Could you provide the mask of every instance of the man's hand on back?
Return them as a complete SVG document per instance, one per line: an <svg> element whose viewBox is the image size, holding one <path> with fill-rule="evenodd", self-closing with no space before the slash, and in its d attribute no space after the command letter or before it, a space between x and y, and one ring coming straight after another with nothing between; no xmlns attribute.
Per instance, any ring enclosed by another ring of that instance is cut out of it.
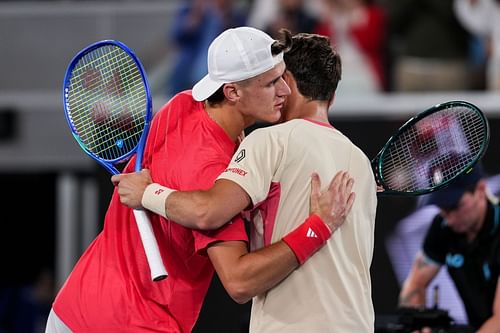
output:
<svg viewBox="0 0 500 333"><path fill-rule="evenodd" d="M321 182L318 173L313 173L311 177L311 187L310 210L310 214L316 214L328 225L332 232L333 232L344 223L347 216L351 209L355 199L355 194L352 190L354 179L350 177L346 171L339 171L331 181L327 189L321 192Z"/></svg>

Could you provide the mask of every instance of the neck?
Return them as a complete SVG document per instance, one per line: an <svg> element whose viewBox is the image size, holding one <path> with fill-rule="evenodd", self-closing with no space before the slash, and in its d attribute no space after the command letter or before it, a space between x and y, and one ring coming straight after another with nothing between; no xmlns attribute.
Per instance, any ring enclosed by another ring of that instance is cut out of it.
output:
<svg viewBox="0 0 500 333"><path fill-rule="evenodd" d="M322 101L312 101L304 101L298 104L296 108L296 113L292 111L291 114L294 115L298 118L305 118L324 123L329 123L328 116L329 103Z"/></svg>
<svg viewBox="0 0 500 333"><path fill-rule="evenodd" d="M249 120L245 119L239 112L235 112L230 106L225 104L221 105L213 106L209 106L208 103L205 103L205 109L210 118L219 125L234 142L238 142L238 137L246 127L253 123Z"/></svg>
<svg viewBox="0 0 500 333"><path fill-rule="evenodd" d="M473 225L475 226L468 232L467 233L467 238L469 242L475 240L480 231L483 227L485 221L488 208L488 200L483 200L480 214L478 217L477 223Z"/></svg>

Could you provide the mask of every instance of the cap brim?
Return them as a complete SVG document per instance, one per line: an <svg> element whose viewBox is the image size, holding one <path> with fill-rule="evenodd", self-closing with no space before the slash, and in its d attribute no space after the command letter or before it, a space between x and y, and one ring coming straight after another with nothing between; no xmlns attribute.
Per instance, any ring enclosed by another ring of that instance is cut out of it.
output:
<svg viewBox="0 0 500 333"><path fill-rule="evenodd" d="M427 199L427 204L432 204L444 209L451 209L457 206L459 201L465 192L465 189L461 188L453 187L449 188L445 188L431 194Z"/></svg>
<svg viewBox="0 0 500 333"><path fill-rule="evenodd" d="M215 81L210 78L208 74L195 84L192 90L192 94L193 98L197 101L204 101L217 91L224 83L222 82Z"/></svg>
<svg viewBox="0 0 500 333"><path fill-rule="evenodd" d="M482 167L480 164L478 164L467 174L460 176L447 186L437 191L432 193L424 199L427 204L433 204L441 208L448 209L456 207L459 201L465 192L472 189L472 187L477 185L477 184L484 175Z"/></svg>

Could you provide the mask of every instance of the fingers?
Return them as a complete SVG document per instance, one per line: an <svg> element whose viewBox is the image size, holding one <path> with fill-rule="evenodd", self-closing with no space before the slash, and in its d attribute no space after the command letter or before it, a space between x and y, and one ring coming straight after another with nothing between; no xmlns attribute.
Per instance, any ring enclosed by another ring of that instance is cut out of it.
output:
<svg viewBox="0 0 500 333"><path fill-rule="evenodd" d="M131 173L124 173L120 174L112 175L111 180L114 186L117 186L123 179L126 175L133 174ZM151 180L151 177L149 169L142 169L139 173L145 177L146 179Z"/></svg>
<svg viewBox="0 0 500 333"><path fill-rule="evenodd" d="M315 211L319 209L318 205L319 203L319 197L321 193L321 182L319 176L315 171L311 176L311 183L310 204L310 212Z"/></svg>
<svg viewBox="0 0 500 333"><path fill-rule="evenodd" d="M354 202L355 197L352 190L354 183L354 179L350 177L347 171L339 171L334 177L331 182L330 186L328 190L331 195L336 197L338 199L335 200L336 204L332 208L332 216L338 215L341 218L345 218L350 211Z"/></svg>
<svg viewBox="0 0 500 333"><path fill-rule="evenodd" d="M321 183L318 174L314 173L311 176L311 213L318 214L327 225L334 231L341 225L344 223L348 214L352 209L355 199L355 195L353 192L354 179L352 179L346 171L339 171L334 176L325 190L321 192Z"/></svg>
<svg viewBox="0 0 500 333"><path fill-rule="evenodd" d="M332 192L333 191L342 191L343 194L347 191L351 191L353 186L354 181L349 175L347 171L338 171L332 179L329 186L328 191Z"/></svg>
<svg viewBox="0 0 500 333"><path fill-rule="evenodd" d="M320 194L321 190L321 182L319 176L315 171L311 176L311 196L317 196Z"/></svg>
<svg viewBox="0 0 500 333"><path fill-rule="evenodd" d="M343 171L338 171L332 179L329 185L328 191L333 191L336 189L340 189L340 187L343 181L345 176L346 176L347 172Z"/></svg>
<svg viewBox="0 0 500 333"><path fill-rule="evenodd" d="M354 179L349 176L348 181L346 189L346 192L345 192L348 196L346 207L346 215L351 211L353 204L355 200L355 193L353 192L354 180Z"/></svg>
<svg viewBox="0 0 500 333"><path fill-rule="evenodd" d="M147 178L149 182L152 182L151 173L150 175L150 170L148 169L143 169L139 172Z"/></svg>
<svg viewBox="0 0 500 333"><path fill-rule="evenodd" d="M111 181L114 186L118 185L119 181L120 183L121 178L121 174L116 174L111 177Z"/></svg>

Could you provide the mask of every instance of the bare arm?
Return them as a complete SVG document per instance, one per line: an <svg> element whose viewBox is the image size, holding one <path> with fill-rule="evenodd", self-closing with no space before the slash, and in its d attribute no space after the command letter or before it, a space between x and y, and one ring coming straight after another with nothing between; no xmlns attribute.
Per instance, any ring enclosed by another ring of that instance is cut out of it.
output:
<svg viewBox="0 0 500 333"><path fill-rule="evenodd" d="M177 191L170 194L165 201L165 205L164 209L170 219L186 227L190 228L206 230L219 228L244 209L251 204L249 196L240 186L233 182L226 180L218 180L210 190L202 190L183 192ZM152 182L149 170L145 169L139 172L115 175L111 177L112 182L118 187L118 192L121 202L131 208L138 209L142 208L141 201L146 189Z"/></svg>
<svg viewBox="0 0 500 333"><path fill-rule="evenodd" d="M265 291L274 286L286 277L299 265L296 255L285 242L280 241L260 250L249 253L245 242L230 241L215 243L206 250L224 286L233 299L240 303L244 303L254 296ZM174 192L168 198L167 208L169 213L169 217L177 221L185 214L189 215L199 208L192 205L201 205L205 207L201 210L211 210L210 205L217 206L217 211L224 215L218 223L223 224L248 205L250 201L244 191L237 185L229 181L218 181L210 191ZM321 192L321 183L318 175L313 173L311 181L310 213L318 215L328 226L333 233L343 223L355 200L355 195L352 191L353 181L346 172L338 172L331 181L327 189ZM117 186L122 202L132 208L140 207L142 192L151 181L148 170L139 173L116 175L111 179ZM188 204L178 212L171 208L171 197L175 200L179 200L178 204L181 208L183 195ZM215 199L209 199L209 194L214 191L215 197L219 197L221 204L216 204ZM194 220L200 217L195 214L190 217Z"/></svg>
<svg viewBox="0 0 500 333"><path fill-rule="evenodd" d="M426 289L430 283L438 273L440 269L440 266L430 262L426 259L422 253L418 253L413 263L411 270L403 285L399 298L399 306L418 307L425 307L426 303Z"/></svg>
<svg viewBox="0 0 500 333"><path fill-rule="evenodd" d="M217 181L211 189L204 191L172 192L164 202L164 210L170 219L177 223L190 228L206 230L219 228L232 218L250 205L251 201L247 193L237 184L231 181L222 179ZM141 200L146 188L152 182L149 171L145 169L140 172L112 176L111 180L118 188L118 192L122 203L134 209L141 208ZM351 190L353 181L346 172L338 172L332 180L327 191L331 191L332 187L342 182L345 184L350 183ZM330 216L323 212L319 206L314 206L311 210L311 214L317 214L331 228L335 227ZM320 198L320 179L315 173L312 177L311 198ZM335 214L341 214L345 207L341 205L336 206L334 202L322 202L323 205L330 205L331 211L336 210ZM352 197L354 201L354 194L349 192ZM334 200L332 196L329 196L330 200ZM313 201L318 205L319 201Z"/></svg>
<svg viewBox="0 0 500 333"><path fill-rule="evenodd" d="M211 189L206 191L175 192L169 195L165 203L165 207L168 217L172 220L180 224L190 228L205 229L215 229L220 227L251 204L250 196L237 184L228 180L222 179L217 181Z"/></svg>
<svg viewBox="0 0 500 333"><path fill-rule="evenodd" d="M245 303L253 297L273 287L285 278L299 266L295 254L285 242L281 241L275 243L262 249L248 253L247 243L236 241L214 243L208 250L208 254L225 288L233 299L239 303ZM319 215L329 215L328 219L331 230L335 230L343 223L353 204L354 196L351 192L352 186L352 179L345 177L345 173L338 173L332 181L327 191L319 192L320 184L319 179L316 174L312 179L311 212L315 211Z"/></svg>
<svg viewBox="0 0 500 333"><path fill-rule="evenodd" d="M486 320L476 333L496 333L500 332L500 280L498 280L493 305L493 316Z"/></svg>
<svg viewBox="0 0 500 333"><path fill-rule="evenodd" d="M275 243L260 250L249 253L245 242L232 241L217 243L208 249L208 255L224 287L230 296L237 302L241 304L245 303L255 296L271 288L285 278L299 266L299 264L292 250L282 241Z"/></svg>

